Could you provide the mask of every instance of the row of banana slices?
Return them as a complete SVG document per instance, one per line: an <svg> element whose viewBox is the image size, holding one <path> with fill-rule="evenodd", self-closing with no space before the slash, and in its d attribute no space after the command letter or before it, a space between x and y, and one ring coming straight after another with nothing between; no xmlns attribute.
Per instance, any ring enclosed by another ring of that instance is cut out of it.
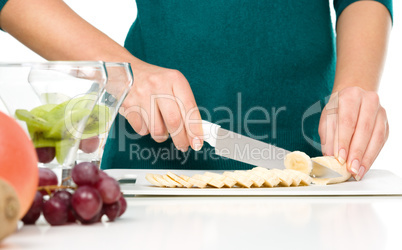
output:
<svg viewBox="0 0 402 250"><path fill-rule="evenodd" d="M249 188L254 187L272 187L283 186L287 187L292 186L309 186L312 182L312 178L307 174L295 170L289 169L282 170L274 169L269 170L262 167L256 167L252 169L245 171L238 170L234 171L227 171L222 174L207 172L203 174L196 174L191 177L183 175L179 176L169 171L165 175L146 173L146 179L152 184L159 187L169 187L171 188L180 187L193 188L191 187L202 188L211 187L216 188L220 188L224 187L228 188L237 187Z"/></svg>

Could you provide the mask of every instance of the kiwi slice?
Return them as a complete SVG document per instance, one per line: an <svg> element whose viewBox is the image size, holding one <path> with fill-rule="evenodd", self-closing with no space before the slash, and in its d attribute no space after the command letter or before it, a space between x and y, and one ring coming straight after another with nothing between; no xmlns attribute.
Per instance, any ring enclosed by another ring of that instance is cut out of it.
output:
<svg viewBox="0 0 402 250"><path fill-rule="evenodd" d="M74 146L76 142L76 140L68 139L66 140L64 140L56 141L55 146L56 155L55 156L58 163L62 165L64 162L66 158Z"/></svg>
<svg viewBox="0 0 402 250"><path fill-rule="evenodd" d="M28 127L32 127L37 128L44 131L45 130L47 130L51 128L51 125L44 119L40 117L35 115L28 111L24 109L18 109L15 111L15 115L17 119L21 120L26 122Z"/></svg>
<svg viewBox="0 0 402 250"><path fill-rule="evenodd" d="M58 106L55 104L46 104L39 106L31 110L30 113L39 117L43 117L42 118L47 116L47 113L55 107Z"/></svg>
<svg viewBox="0 0 402 250"><path fill-rule="evenodd" d="M35 136L32 140L35 147L35 148L50 147L55 147L55 145L57 141L55 140L45 138L37 136Z"/></svg>
<svg viewBox="0 0 402 250"><path fill-rule="evenodd" d="M65 116L60 119L55 123L54 123L52 128L44 133L45 138L50 138L58 140L69 138L70 138L74 135L79 136L75 134L78 125L84 118L90 114L90 111L86 109L77 109L66 113Z"/></svg>
<svg viewBox="0 0 402 250"><path fill-rule="evenodd" d="M85 127L84 132L82 136L82 139L86 139L104 133L108 130L108 123L111 119L110 110L106 105L96 104L89 117Z"/></svg>
<svg viewBox="0 0 402 250"><path fill-rule="evenodd" d="M45 119L50 123L54 125L60 121L60 120L65 118L71 112L75 110L88 110L92 108L90 104L94 102L94 95L89 94L87 95L69 100L57 105L48 111L44 118Z"/></svg>

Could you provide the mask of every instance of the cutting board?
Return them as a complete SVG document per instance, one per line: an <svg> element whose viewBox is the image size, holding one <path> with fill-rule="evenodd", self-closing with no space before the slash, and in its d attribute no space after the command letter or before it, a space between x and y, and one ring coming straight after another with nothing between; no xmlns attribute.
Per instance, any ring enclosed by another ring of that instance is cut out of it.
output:
<svg viewBox="0 0 402 250"><path fill-rule="evenodd" d="M112 169L104 171L116 179L127 178L136 178L135 183L125 183L121 184L122 192L126 195L138 195L161 196L173 195L174 196L351 196L355 195L364 196L378 196L397 195L402 196L402 179L391 172L387 170L371 169L359 183L352 178L344 183L321 186L316 185L295 187L253 188L206 188L202 189L198 188L162 188L151 185L145 178L145 173L164 174L170 171L178 175L183 174L189 176L196 174L201 174L206 171L190 170L153 170L149 169L145 170L131 169ZM212 171L211 172L221 173L224 171Z"/></svg>

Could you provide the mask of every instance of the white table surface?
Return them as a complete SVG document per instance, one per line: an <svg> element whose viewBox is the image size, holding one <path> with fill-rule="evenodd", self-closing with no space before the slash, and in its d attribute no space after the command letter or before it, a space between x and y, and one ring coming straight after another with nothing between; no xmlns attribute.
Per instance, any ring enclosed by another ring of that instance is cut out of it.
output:
<svg viewBox="0 0 402 250"><path fill-rule="evenodd" d="M341 197L179 197L175 196L155 197L143 197L128 198L128 208L123 217L113 223L103 222L88 226L74 224L63 226L50 226L41 218L36 225L21 227L19 231L3 241L0 248L10 249L176 249L313 249L402 249L402 235L400 227L402 223L402 196L391 196L361 197L357 196Z"/></svg>

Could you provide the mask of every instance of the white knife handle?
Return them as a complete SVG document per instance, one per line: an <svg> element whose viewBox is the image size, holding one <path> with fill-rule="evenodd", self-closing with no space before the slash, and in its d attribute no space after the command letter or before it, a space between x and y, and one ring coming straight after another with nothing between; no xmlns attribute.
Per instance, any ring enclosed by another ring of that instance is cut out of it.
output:
<svg viewBox="0 0 402 250"><path fill-rule="evenodd" d="M221 126L212 123L204 120L202 120L202 125L203 131L204 141L209 143L210 145L214 147L216 146L216 142L218 130Z"/></svg>

